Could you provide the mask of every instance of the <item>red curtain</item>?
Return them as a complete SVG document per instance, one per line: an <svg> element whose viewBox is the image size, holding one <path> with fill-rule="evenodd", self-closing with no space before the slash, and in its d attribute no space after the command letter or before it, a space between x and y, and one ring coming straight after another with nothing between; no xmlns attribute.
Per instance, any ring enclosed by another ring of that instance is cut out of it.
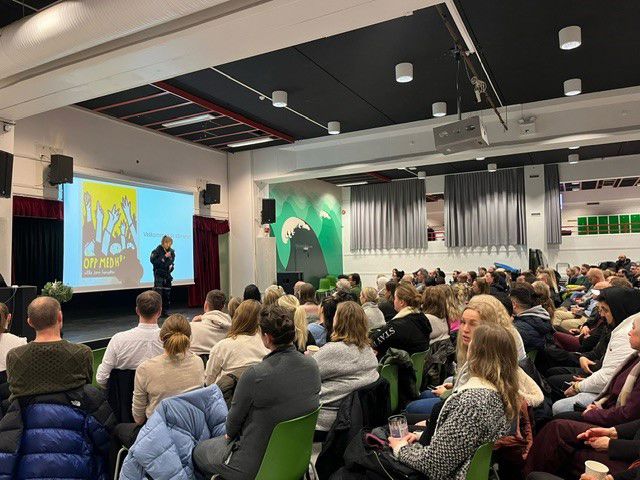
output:
<svg viewBox="0 0 640 480"><path fill-rule="evenodd" d="M211 218L196 216L193 217L194 243L194 278L195 284L189 288L189 307L201 306L204 302L206 295L210 290L220 288L220 270L218 236L229 232L229 224L228 220L218 220Z"/></svg>
<svg viewBox="0 0 640 480"><path fill-rule="evenodd" d="M42 199L29 197L13 196L13 216L20 217L31 217L58 220L63 220L63 203L59 201Z"/></svg>

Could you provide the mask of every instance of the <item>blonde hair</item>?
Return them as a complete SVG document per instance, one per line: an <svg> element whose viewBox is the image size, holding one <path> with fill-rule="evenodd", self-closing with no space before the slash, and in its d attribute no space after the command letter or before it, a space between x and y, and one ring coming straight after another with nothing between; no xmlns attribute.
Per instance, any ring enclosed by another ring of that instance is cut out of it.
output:
<svg viewBox="0 0 640 480"><path fill-rule="evenodd" d="M191 328L189 323L185 316L178 314L173 314L165 320L160 331L160 339L163 344L165 352L171 357L183 354L188 350L190 346Z"/></svg>
<svg viewBox="0 0 640 480"><path fill-rule="evenodd" d="M361 349L370 345L368 335L368 321L365 313L361 306L352 301L346 301L338 304L333 324L333 331L331 335L331 340L335 342L343 342L348 345L354 345Z"/></svg>
<svg viewBox="0 0 640 480"><path fill-rule="evenodd" d="M451 285L451 289L459 307L463 307L461 309L465 306L471 297L471 288L468 283L464 283L458 282Z"/></svg>
<svg viewBox="0 0 640 480"><path fill-rule="evenodd" d="M238 297L232 297L229 301L227 307L228 312L229 316L233 318L236 311L238 307L242 302L242 299Z"/></svg>
<svg viewBox="0 0 640 480"><path fill-rule="evenodd" d="M294 321L296 334L295 337L295 344L299 350L305 350L308 338L307 317L305 309L301 307L298 299L292 295L284 295L277 300L277 304L280 306L288 309L294 313Z"/></svg>
<svg viewBox="0 0 640 480"><path fill-rule="evenodd" d="M238 335L255 335L258 330L260 310L261 310L261 303L255 300L244 300L238 307L235 312L230 329L227 335L227 337L236 339Z"/></svg>
<svg viewBox="0 0 640 480"><path fill-rule="evenodd" d="M378 297L378 293L376 289L372 287L366 287L362 289L361 295L365 302L376 302Z"/></svg>
<svg viewBox="0 0 640 480"><path fill-rule="evenodd" d="M266 305L270 305L277 304L279 299L282 296L277 288L272 289L270 288L265 291L263 301L263 305L268 306Z"/></svg>
<svg viewBox="0 0 640 480"><path fill-rule="evenodd" d="M504 327L511 332L514 339L518 334L513 326L511 318L503 304L498 299L493 296L484 294L472 297L468 303L466 309L475 311L480 317L482 324L496 324ZM467 361L468 347L462 340L462 335L457 335L456 356L458 365L461 366Z"/></svg>
<svg viewBox="0 0 640 480"><path fill-rule="evenodd" d="M502 399L507 417L512 420L517 417L520 407L519 380L516 343L513 336L509 330L500 324L482 324L476 328L469 350L468 365L470 375L483 379L495 386Z"/></svg>
<svg viewBox="0 0 640 480"><path fill-rule="evenodd" d="M395 292L395 296L400 300L404 302L408 307L419 308L422 302L422 297L415 287L411 284L406 282L401 282L396 288Z"/></svg>
<svg viewBox="0 0 640 480"><path fill-rule="evenodd" d="M454 295L453 289L447 285L439 285L435 287L442 290L445 298L446 316L449 325L453 324L457 320L459 320L462 314L463 306L459 303Z"/></svg>

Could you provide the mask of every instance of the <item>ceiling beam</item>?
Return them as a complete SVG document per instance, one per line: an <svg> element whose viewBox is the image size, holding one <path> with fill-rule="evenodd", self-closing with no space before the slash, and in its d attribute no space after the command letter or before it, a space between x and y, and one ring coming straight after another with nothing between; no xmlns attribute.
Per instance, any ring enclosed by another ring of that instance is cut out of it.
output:
<svg viewBox="0 0 640 480"><path fill-rule="evenodd" d="M119 102L107 105L92 109L97 112L100 112L109 109L113 108L127 105L143 101L148 100L162 96L168 95L168 92L160 92L157 93L124 101Z"/></svg>
<svg viewBox="0 0 640 480"><path fill-rule="evenodd" d="M227 116L239 122L247 125L276 137L289 143L293 143L295 141L293 137L258 122L250 119L242 115L227 109L172 85L166 82L155 82L153 85L163 90L167 91L184 99L220 114Z"/></svg>

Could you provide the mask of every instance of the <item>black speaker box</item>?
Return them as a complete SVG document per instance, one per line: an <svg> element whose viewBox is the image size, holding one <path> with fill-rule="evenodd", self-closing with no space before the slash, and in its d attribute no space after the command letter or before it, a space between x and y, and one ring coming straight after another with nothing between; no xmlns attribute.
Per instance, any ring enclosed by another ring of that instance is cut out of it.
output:
<svg viewBox="0 0 640 480"><path fill-rule="evenodd" d="M262 205L261 224L268 224L275 223L276 219L276 206L275 199L262 199Z"/></svg>
<svg viewBox="0 0 640 480"><path fill-rule="evenodd" d="M51 154L51 163L49 173L49 182L53 185L57 185L67 183L73 183L73 157L56 154Z"/></svg>
<svg viewBox="0 0 640 480"><path fill-rule="evenodd" d="M203 192L203 201L204 205L219 204L220 202L220 185L216 184L211 184L207 183L204 191Z"/></svg>
<svg viewBox="0 0 640 480"><path fill-rule="evenodd" d="M304 277L303 272L278 272L277 275L277 282L279 286L283 287L285 293L290 294L294 294L294 289L295 284L299 281L303 281Z"/></svg>
<svg viewBox="0 0 640 480"><path fill-rule="evenodd" d="M11 196L12 177L13 163L13 154L4 151L0 151L0 197L10 198Z"/></svg>

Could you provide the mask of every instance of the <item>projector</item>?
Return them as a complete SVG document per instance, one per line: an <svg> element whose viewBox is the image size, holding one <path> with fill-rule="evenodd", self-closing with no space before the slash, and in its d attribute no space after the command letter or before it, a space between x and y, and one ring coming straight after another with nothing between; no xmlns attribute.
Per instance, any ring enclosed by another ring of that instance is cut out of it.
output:
<svg viewBox="0 0 640 480"><path fill-rule="evenodd" d="M459 121L434 128L435 149L445 155L485 147L489 145L486 131L480 120L480 116L473 116Z"/></svg>

